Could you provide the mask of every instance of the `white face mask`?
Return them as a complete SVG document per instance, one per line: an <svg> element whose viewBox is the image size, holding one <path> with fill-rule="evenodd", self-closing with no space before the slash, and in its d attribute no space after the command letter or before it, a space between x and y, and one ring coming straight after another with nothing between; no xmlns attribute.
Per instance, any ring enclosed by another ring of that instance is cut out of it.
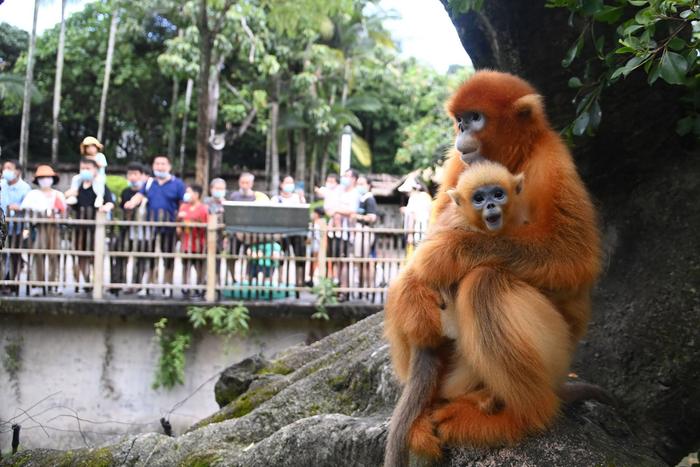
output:
<svg viewBox="0 0 700 467"><path fill-rule="evenodd" d="M53 178L45 177L38 179L38 183L41 188L48 188L52 186L54 182Z"/></svg>

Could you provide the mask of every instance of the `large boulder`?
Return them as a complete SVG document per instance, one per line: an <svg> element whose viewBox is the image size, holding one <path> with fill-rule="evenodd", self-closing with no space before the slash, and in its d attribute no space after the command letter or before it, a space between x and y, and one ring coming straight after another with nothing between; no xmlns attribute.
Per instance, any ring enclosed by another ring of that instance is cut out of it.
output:
<svg viewBox="0 0 700 467"><path fill-rule="evenodd" d="M0 461L0 465L45 465L226 466L381 466L390 415L400 391L392 372L386 343L382 337L383 313L379 313L311 345L292 348L263 365L245 363L234 368L239 379L249 380L248 389L211 416L195 425L190 431L174 438L154 433L128 437L98 449L69 451L29 450ZM513 447L489 450L465 448L446 450L442 465L457 466L478 465L536 465L559 466L584 465L664 465L663 461L641 445L628 426L612 408L594 403L568 408L550 430ZM242 374L246 367L250 370L245 378Z"/></svg>

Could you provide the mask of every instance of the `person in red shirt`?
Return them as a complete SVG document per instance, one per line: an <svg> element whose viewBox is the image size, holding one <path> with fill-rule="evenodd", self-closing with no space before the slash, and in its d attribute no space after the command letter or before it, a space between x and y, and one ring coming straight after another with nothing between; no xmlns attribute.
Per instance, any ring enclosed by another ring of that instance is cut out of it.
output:
<svg viewBox="0 0 700 467"><path fill-rule="evenodd" d="M203 190L200 185L191 185L186 190L178 212L178 220L184 224L183 228L178 226L178 230L181 242L181 252L187 254L200 254L205 253L206 235L206 228L202 227L193 227L188 224L195 223L207 223L208 208L201 200ZM200 258L183 258L183 282L186 286L190 284L190 273L193 266L195 270L197 279L196 285L200 285L204 283L204 266L205 260ZM192 296L199 296L203 295L203 290L197 290ZM185 289L182 294L189 295L189 289Z"/></svg>

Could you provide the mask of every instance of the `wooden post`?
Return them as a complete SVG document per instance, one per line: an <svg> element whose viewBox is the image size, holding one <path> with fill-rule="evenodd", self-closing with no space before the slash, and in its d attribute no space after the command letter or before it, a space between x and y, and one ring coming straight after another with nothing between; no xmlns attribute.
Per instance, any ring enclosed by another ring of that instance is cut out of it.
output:
<svg viewBox="0 0 700 467"><path fill-rule="evenodd" d="M326 279L327 271L326 257L328 241L328 233L327 224L325 219L321 219L320 236L320 243L318 255L318 273L322 279Z"/></svg>
<svg viewBox="0 0 700 467"><path fill-rule="evenodd" d="M211 302L215 301L216 297L216 285L217 281L216 266L217 242L218 218L217 214L208 214L207 231L207 242L206 259L207 263L206 284L206 293L205 295L206 301Z"/></svg>
<svg viewBox="0 0 700 467"><path fill-rule="evenodd" d="M94 254L92 299L96 300L101 300L103 296L104 268L105 231L106 212L97 211L94 238Z"/></svg>

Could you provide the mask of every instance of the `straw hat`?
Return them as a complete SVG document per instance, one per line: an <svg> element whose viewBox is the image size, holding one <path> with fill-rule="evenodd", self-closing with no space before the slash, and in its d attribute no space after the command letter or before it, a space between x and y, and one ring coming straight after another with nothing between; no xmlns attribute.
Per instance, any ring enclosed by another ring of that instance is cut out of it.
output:
<svg viewBox="0 0 700 467"><path fill-rule="evenodd" d="M85 147L92 145L95 145L98 149L100 152L103 148L103 145L100 143L98 139L92 136L87 136L89 137L84 138L80 145L80 151L83 156L85 152Z"/></svg>
<svg viewBox="0 0 700 467"><path fill-rule="evenodd" d="M48 177L52 177L54 181L54 185L59 182L59 175L55 172L51 166L47 165L39 165L36 169L34 177L34 183L38 185L38 178Z"/></svg>

